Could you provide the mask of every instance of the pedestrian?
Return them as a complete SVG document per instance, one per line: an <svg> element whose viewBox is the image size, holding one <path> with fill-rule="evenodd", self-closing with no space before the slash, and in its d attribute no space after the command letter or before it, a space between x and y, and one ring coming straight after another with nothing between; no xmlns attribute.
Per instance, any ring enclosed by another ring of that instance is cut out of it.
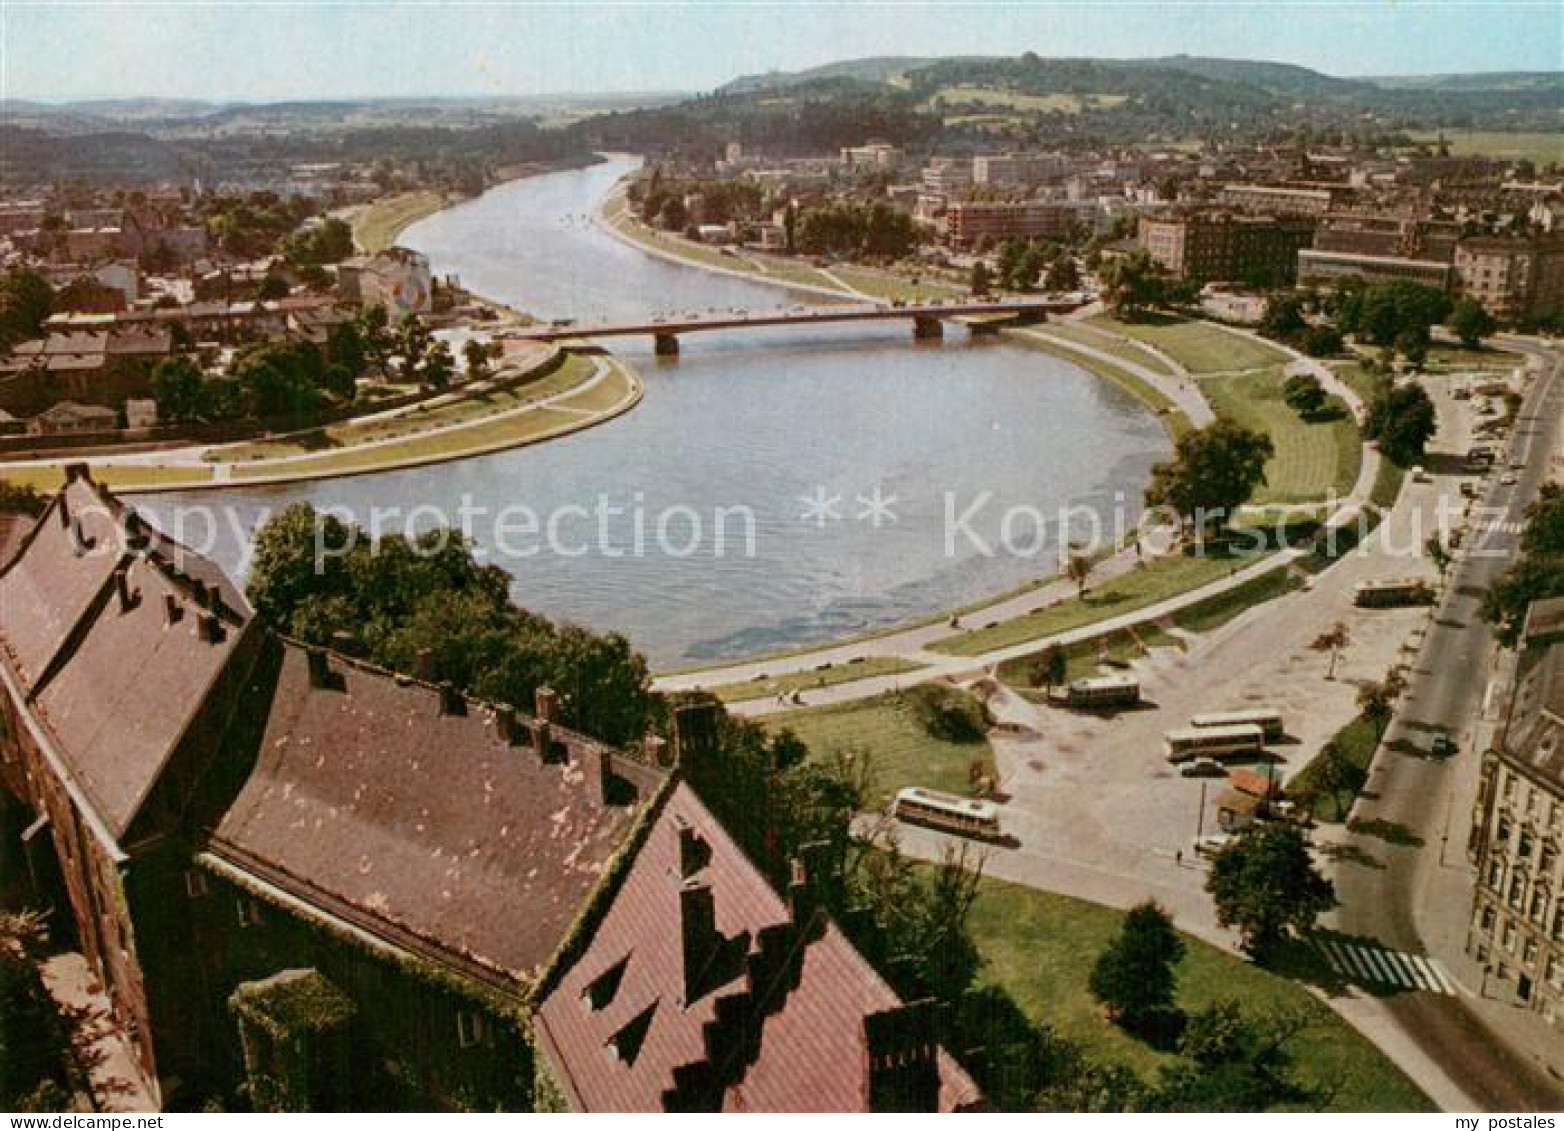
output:
<svg viewBox="0 0 1564 1131"><path fill-rule="evenodd" d="M1177 849L1175 853L1175 861L1178 866L1182 865L1182 849Z"/></svg>

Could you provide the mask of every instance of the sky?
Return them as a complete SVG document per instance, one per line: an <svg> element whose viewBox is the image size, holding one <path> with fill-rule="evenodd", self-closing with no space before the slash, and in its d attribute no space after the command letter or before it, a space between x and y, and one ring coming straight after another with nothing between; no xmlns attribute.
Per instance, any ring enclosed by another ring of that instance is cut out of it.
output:
<svg viewBox="0 0 1564 1131"><path fill-rule="evenodd" d="M0 0L0 95L48 101L139 96L234 101L401 96L518 96L595 91L693 91L710 89L742 73L794 69L865 55L1017 54L1131 57L1184 53L1292 62L1340 76L1564 69L1564 4L1557 0L1139 0L968 2L706 2L530 3L519 0L392 0L205 0Z"/></svg>

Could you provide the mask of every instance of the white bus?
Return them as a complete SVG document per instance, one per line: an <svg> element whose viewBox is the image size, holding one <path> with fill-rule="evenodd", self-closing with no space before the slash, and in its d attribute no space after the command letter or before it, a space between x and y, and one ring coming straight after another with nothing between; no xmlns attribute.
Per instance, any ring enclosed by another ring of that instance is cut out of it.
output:
<svg viewBox="0 0 1564 1131"><path fill-rule="evenodd" d="M1137 677L1124 673L1077 679L1070 682L1065 689L1065 700L1070 706L1095 707L1134 705L1140 701L1140 687Z"/></svg>
<svg viewBox="0 0 1564 1131"><path fill-rule="evenodd" d="M1262 752L1266 735L1261 727L1251 724L1239 724L1226 726L1192 727L1168 732L1164 735L1167 760L1175 763L1198 757L1218 757L1229 754Z"/></svg>
<svg viewBox="0 0 1564 1131"><path fill-rule="evenodd" d="M898 820L983 839L996 839L1001 835L997 804L991 801L971 799L919 787L909 787L899 790L892 804L892 815Z"/></svg>
<svg viewBox="0 0 1564 1131"><path fill-rule="evenodd" d="M1434 590L1425 580L1418 578L1402 578L1358 583L1354 590L1353 599L1355 604L1361 607L1386 607L1428 605L1434 602Z"/></svg>
<svg viewBox="0 0 1564 1131"><path fill-rule="evenodd" d="M1276 742L1285 736L1285 726L1282 712L1265 706L1245 709L1220 712L1204 713L1194 716L1190 721L1192 727L1203 729L1234 726L1247 724L1260 727L1266 741Z"/></svg>

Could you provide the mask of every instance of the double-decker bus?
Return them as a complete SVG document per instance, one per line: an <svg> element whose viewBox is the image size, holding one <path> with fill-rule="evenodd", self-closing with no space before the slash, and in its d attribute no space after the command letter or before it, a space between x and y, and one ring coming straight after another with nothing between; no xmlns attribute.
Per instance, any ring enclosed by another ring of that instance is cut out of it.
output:
<svg viewBox="0 0 1564 1131"><path fill-rule="evenodd" d="M1175 763L1198 757L1218 757L1234 754L1260 753L1264 747L1265 733L1261 727L1251 724L1225 725L1224 726L1192 727L1167 732L1164 736L1167 760Z"/></svg>
<svg viewBox="0 0 1564 1131"><path fill-rule="evenodd" d="M1434 591L1425 580L1418 578L1401 578L1358 583L1353 591L1353 602L1360 607L1388 607L1426 605L1434 603Z"/></svg>
<svg viewBox="0 0 1564 1131"><path fill-rule="evenodd" d="M998 808L994 802L961 797L919 787L908 787L899 790L892 804L891 814L899 820L981 839L998 839L1001 835Z"/></svg>
<svg viewBox="0 0 1564 1131"><path fill-rule="evenodd" d="M1190 721L1192 727L1202 729L1234 726L1247 724L1260 727L1267 742L1275 742L1285 737L1285 726L1283 716L1279 710L1268 707L1255 707L1244 709L1220 712L1204 713L1194 716Z"/></svg>
<svg viewBox="0 0 1564 1131"><path fill-rule="evenodd" d="M1064 699L1071 706L1091 708L1134 705L1140 701L1140 684L1134 676L1124 673L1077 679L1066 684Z"/></svg>

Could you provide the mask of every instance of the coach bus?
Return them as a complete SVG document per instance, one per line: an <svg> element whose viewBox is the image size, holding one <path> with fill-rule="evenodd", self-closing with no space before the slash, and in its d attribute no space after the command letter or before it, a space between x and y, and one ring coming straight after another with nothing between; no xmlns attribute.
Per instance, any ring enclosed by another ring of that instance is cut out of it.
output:
<svg viewBox="0 0 1564 1131"><path fill-rule="evenodd" d="M981 839L998 839L1001 835L997 804L991 801L971 799L919 787L909 787L899 790L892 804L892 815L899 820Z"/></svg>
<svg viewBox="0 0 1564 1131"><path fill-rule="evenodd" d="M1258 754L1264 749L1265 733L1261 727L1251 724L1185 728L1168 732L1164 735L1167 760L1175 763L1198 757L1218 757L1235 754Z"/></svg>
<svg viewBox="0 0 1564 1131"><path fill-rule="evenodd" d="M1090 708L1134 705L1140 701L1140 686L1138 680L1132 675L1121 673L1104 676L1076 679L1067 684L1064 697L1067 705Z"/></svg>
<svg viewBox="0 0 1564 1131"><path fill-rule="evenodd" d="M1386 580L1362 582L1355 587L1353 594L1354 603L1361 607L1389 607L1427 605L1433 603L1434 593L1429 584L1421 578L1403 578Z"/></svg>
<svg viewBox="0 0 1564 1131"><path fill-rule="evenodd" d="M1190 721L1192 727L1202 729L1233 726L1246 724L1260 727L1267 742L1275 742L1285 737L1284 719L1281 711L1267 707L1255 707L1246 709L1220 712L1204 713L1194 716Z"/></svg>

